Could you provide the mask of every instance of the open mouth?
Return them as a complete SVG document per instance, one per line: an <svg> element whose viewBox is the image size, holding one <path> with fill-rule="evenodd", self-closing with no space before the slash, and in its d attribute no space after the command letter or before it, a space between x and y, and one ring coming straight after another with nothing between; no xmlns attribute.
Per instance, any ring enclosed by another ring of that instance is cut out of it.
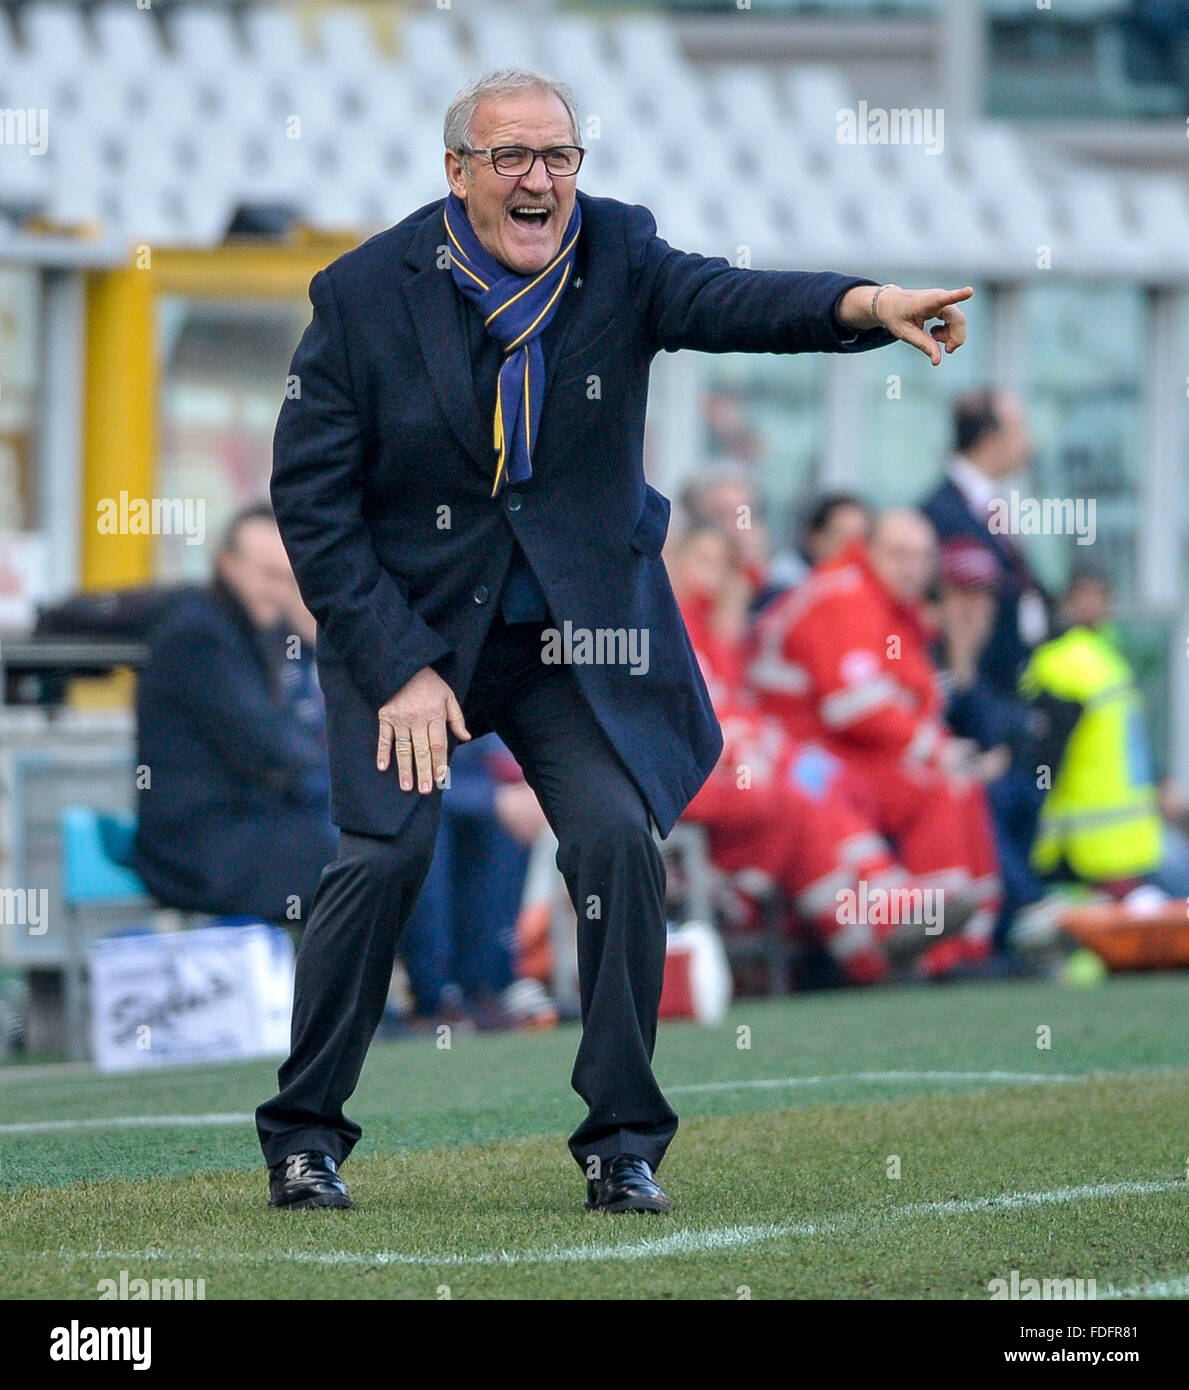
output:
<svg viewBox="0 0 1189 1390"><path fill-rule="evenodd" d="M546 226L552 214L552 208L534 205L522 205L509 210L509 216L512 221L523 227L539 229Z"/></svg>

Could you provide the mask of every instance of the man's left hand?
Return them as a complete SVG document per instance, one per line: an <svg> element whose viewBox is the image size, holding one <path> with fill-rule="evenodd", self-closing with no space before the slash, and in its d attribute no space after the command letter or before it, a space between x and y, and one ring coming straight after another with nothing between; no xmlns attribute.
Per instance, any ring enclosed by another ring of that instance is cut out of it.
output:
<svg viewBox="0 0 1189 1390"><path fill-rule="evenodd" d="M972 297L974 288L909 290L890 283L879 295L874 319L869 311L876 287L856 286L847 291L838 307L838 317L847 326L862 330L883 326L898 338L916 347L927 355L935 366L941 362L941 344L950 355L966 341L966 316L955 305ZM925 326L929 319L942 319L927 332Z"/></svg>

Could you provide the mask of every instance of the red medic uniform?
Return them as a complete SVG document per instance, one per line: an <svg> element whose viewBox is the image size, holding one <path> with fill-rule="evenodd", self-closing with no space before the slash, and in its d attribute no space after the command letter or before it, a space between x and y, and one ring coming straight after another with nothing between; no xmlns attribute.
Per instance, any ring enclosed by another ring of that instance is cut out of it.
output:
<svg viewBox="0 0 1189 1390"><path fill-rule="evenodd" d="M788 738L777 721L761 713L743 683L744 651L715 633L710 622L711 600L692 595L681 601L683 616L724 734L724 751L717 766L684 813L684 818L706 826L711 858L721 870L743 878L742 886L778 885L801 919L826 947L853 983L875 982L887 974L887 962L879 944L890 928L863 922L839 924L839 892L855 890L860 880L892 890L906 879L882 838L848 800L846 767L819 745Z"/></svg>
<svg viewBox="0 0 1189 1390"><path fill-rule="evenodd" d="M791 738L817 740L849 767L862 806L916 881L944 891L944 901L973 911L960 937L938 943L928 953L934 972L987 955L999 890L998 870L985 794L979 783L947 771L954 744L942 721L942 696L928 649L929 634L919 607L897 601L875 575L862 541L854 541L767 608L757 622L747 676L760 708L778 719Z"/></svg>

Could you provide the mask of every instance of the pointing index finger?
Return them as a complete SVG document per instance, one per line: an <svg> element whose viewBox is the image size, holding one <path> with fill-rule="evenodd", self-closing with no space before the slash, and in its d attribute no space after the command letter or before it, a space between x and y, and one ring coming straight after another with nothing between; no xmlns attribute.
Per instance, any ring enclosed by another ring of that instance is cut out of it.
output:
<svg viewBox="0 0 1189 1390"><path fill-rule="evenodd" d="M960 303L973 296L974 292L973 287L968 285L960 289L952 290L938 290L936 301L939 307Z"/></svg>

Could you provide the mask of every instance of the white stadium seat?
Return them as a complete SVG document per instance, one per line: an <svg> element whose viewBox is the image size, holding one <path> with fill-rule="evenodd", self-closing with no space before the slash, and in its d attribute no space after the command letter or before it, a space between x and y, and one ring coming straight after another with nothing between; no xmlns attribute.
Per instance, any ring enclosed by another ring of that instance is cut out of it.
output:
<svg viewBox="0 0 1189 1390"><path fill-rule="evenodd" d="M303 37L299 19L293 12L273 5L252 5L244 12L244 32L253 66L259 71L301 73L311 56L311 48Z"/></svg>
<svg viewBox="0 0 1189 1390"><path fill-rule="evenodd" d="M469 65L462 51L458 27L450 11L435 10L405 16L398 32L399 54L406 81L422 101L442 104L463 86L470 76Z"/></svg>
<svg viewBox="0 0 1189 1390"><path fill-rule="evenodd" d="M38 208L63 221L99 221L105 233L202 246L220 237L237 204L285 204L313 225L338 230L398 218L444 192L441 127L446 102L472 73L500 64L536 65L575 89L588 157L581 181L588 191L649 205L671 244L732 257L745 245L755 265L877 266L904 275L952 266L968 276L1032 274L1039 246L1050 246L1060 270L1108 275L1189 274L1189 192L1170 178L1040 167L1026 137L1007 124L982 120L946 132L945 150L934 157L915 145L844 145L838 139L838 111L858 112L857 98L838 70L825 64L693 63L684 56L674 24L657 14L550 13L549 22L508 4L427 8L392 16L393 54L382 50L368 10L338 5L306 11L285 5L171 5L159 15L122 0L100 0L88 9L54 0L36 0L18 8L15 29L0 8L0 108L50 111L49 153L39 158L16 146L0 147L0 207ZM1068 0L1064 16L1094 19L1104 7Z"/></svg>
<svg viewBox="0 0 1189 1390"><path fill-rule="evenodd" d="M36 0L21 11L20 22L27 54L34 64L44 69L77 75L85 72L94 52L83 11L76 6L48 0Z"/></svg>

